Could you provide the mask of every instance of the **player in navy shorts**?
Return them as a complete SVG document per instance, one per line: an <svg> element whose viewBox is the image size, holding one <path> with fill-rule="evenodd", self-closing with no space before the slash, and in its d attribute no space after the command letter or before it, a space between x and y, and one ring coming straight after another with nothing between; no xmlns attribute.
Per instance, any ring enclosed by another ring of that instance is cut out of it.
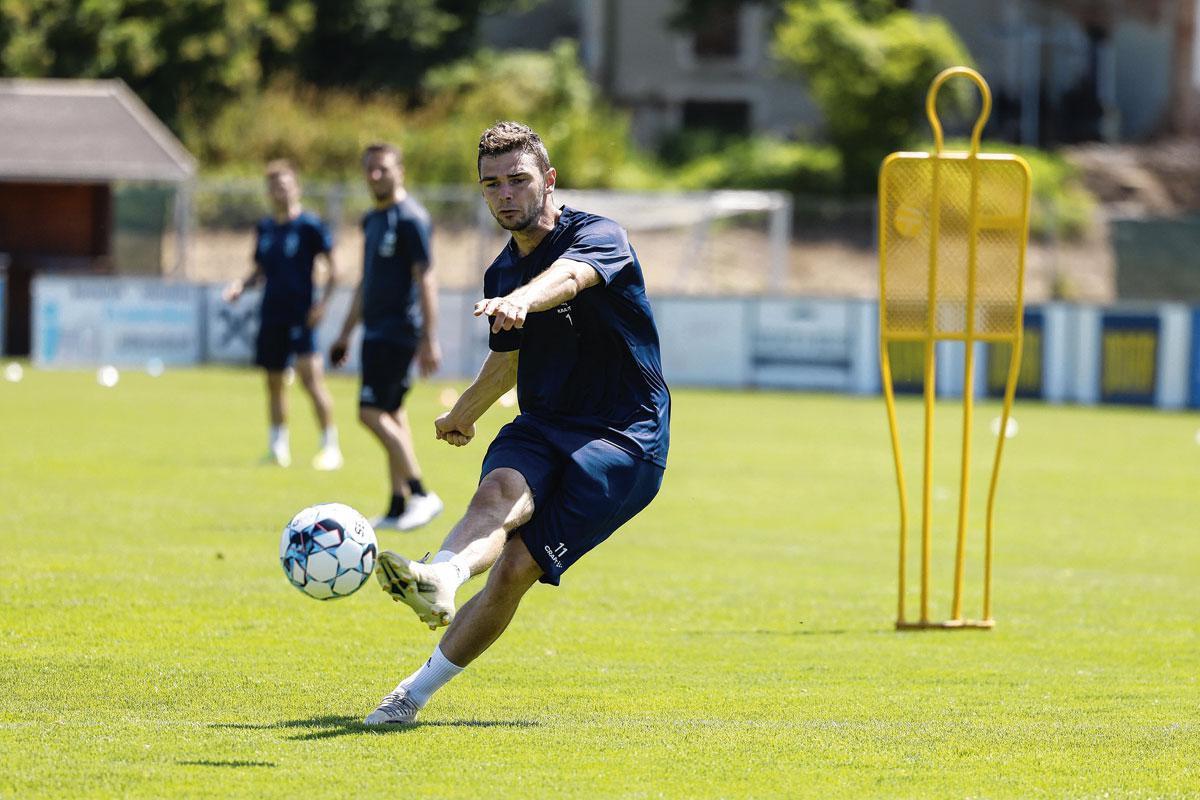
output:
<svg viewBox="0 0 1200 800"><path fill-rule="evenodd" d="M266 167L267 189L273 213L257 222L253 272L247 278L232 282L222 294L227 302L235 302L246 288L264 281L255 363L266 371L270 425L268 462L287 467L291 462L284 372L293 359L302 384L311 398L322 433L321 448L312 461L315 469L336 470L344 464L333 419L333 401L323 378L323 361L315 346L314 330L322 317L336 283L336 267L332 256L333 236L320 218L302 208L299 182L294 168L287 160L272 160ZM314 302L314 269L318 257L327 261L328 279L321 300Z"/></svg>
<svg viewBox="0 0 1200 800"><path fill-rule="evenodd" d="M366 724L412 724L431 695L482 653L505 631L526 591L537 581L557 586L564 572L649 504L662 483L669 442L670 396L662 375L658 338L639 263L623 229L612 220L554 203L556 175L540 137L523 124L503 121L484 132L479 143L479 179L490 212L513 237L485 273L483 297L474 312L490 321L490 353L474 382L435 424L437 438L459 447L473 439L476 419L509 389L516 385L521 413L500 431L484 456L480 482L463 518L454 526L431 563L414 562L389 551L380 555L376 574L386 593L410 606L431 629L449 626L429 660L394 689L366 719ZM455 592L469 577L490 570L485 587L455 612Z"/></svg>
<svg viewBox="0 0 1200 800"><path fill-rule="evenodd" d="M371 522L376 529L411 530L428 523L444 509L441 499L424 486L403 401L408 391L410 365L415 361L423 377L437 371L441 356L436 334L437 293L430 255L431 226L428 212L405 189L401 150L392 145L381 143L366 147L362 159L366 181L375 201L375 207L363 217L364 248L363 275L339 336L331 348L331 358L336 366L345 362L351 334L361 318L363 334L360 351L361 386L359 396L359 421L371 431L386 453L390 494L386 511Z"/></svg>

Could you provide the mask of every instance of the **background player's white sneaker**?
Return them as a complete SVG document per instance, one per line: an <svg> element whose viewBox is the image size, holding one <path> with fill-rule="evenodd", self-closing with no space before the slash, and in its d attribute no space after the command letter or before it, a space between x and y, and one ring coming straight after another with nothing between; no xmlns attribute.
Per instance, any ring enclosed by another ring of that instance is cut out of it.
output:
<svg viewBox="0 0 1200 800"><path fill-rule="evenodd" d="M424 526L433 520L444 508L444 504L435 493L430 492L423 495L412 494L407 501L405 511L399 516L397 528L402 531L412 530Z"/></svg>
<svg viewBox="0 0 1200 800"><path fill-rule="evenodd" d="M289 467L292 461L289 447L283 446L272 446L263 460L264 464L282 467Z"/></svg>
<svg viewBox="0 0 1200 800"><path fill-rule="evenodd" d="M377 709L367 716L363 723L370 725L391 724L404 725L412 725L416 723L416 718L420 709L412 699L408 697L407 690L401 687L397 687L383 699Z"/></svg>
<svg viewBox="0 0 1200 800"><path fill-rule="evenodd" d="M391 551L385 551L379 555L375 571L376 577L384 591L392 596L393 600L406 603L431 630L449 625L455 614L455 591L458 585L453 566L448 563L430 564L410 560Z"/></svg>
<svg viewBox="0 0 1200 800"><path fill-rule="evenodd" d="M315 469L321 471L330 471L340 469L344 464L344 458L339 448L331 446L322 448L314 457L312 464Z"/></svg>

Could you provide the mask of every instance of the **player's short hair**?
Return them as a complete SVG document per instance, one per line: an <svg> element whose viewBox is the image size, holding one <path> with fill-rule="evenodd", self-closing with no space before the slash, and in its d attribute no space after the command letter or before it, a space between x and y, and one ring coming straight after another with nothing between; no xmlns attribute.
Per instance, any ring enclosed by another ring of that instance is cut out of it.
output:
<svg viewBox="0 0 1200 800"><path fill-rule="evenodd" d="M289 174L298 180L298 174L292 162L285 158L277 158L267 162L264 171L264 176L269 179L281 174Z"/></svg>
<svg viewBox="0 0 1200 800"><path fill-rule="evenodd" d="M513 121L500 121L484 131L480 138L478 149L477 170L479 169L483 157L493 157L515 151L531 154L535 159L540 169L544 172L551 166L547 150L540 136L526 125Z"/></svg>
<svg viewBox="0 0 1200 800"><path fill-rule="evenodd" d="M361 159L362 165L365 167L370 157L380 153L393 155L398 166L403 166L403 155L401 149L397 146L390 143L381 142L377 142L368 145L363 151Z"/></svg>

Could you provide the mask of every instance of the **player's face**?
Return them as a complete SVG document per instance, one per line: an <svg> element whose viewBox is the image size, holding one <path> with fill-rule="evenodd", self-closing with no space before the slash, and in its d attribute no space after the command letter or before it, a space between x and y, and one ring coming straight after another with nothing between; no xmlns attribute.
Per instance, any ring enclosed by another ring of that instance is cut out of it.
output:
<svg viewBox="0 0 1200 800"><path fill-rule="evenodd" d="M300 191L297 179L291 172L281 171L267 177L267 192L274 206L281 209L286 209L299 200L300 196Z"/></svg>
<svg viewBox="0 0 1200 800"><path fill-rule="evenodd" d="M394 154L389 152L373 152L367 158L364 165L366 180L371 191L376 200L385 200L393 197L398 186L402 185L403 173Z"/></svg>
<svg viewBox="0 0 1200 800"><path fill-rule="evenodd" d="M556 174L553 168L544 172L540 169L534 156L519 150L492 157L483 157L480 162L480 182L484 197L492 214L502 227L511 231L525 230L537 221L547 199L553 190Z"/></svg>

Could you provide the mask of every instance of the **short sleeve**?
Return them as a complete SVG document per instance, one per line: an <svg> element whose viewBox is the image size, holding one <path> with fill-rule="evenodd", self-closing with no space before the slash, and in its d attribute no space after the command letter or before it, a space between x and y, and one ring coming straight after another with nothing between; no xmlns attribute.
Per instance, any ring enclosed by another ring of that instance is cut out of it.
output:
<svg viewBox="0 0 1200 800"><path fill-rule="evenodd" d="M315 219L312 230L315 238L315 247L318 252L328 253L332 251L334 247L334 237L330 228L323 220Z"/></svg>
<svg viewBox="0 0 1200 800"><path fill-rule="evenodd" d="M324 221L314 215L309 218L303 230L307 241L306 247L313 253L328 253L332 251L334 246L334 239L331 231Z"/></svg>
<svg viewBox="0 0 1200 800"><path fill-rule="evenodd" d="M408 230L406 238L407 240L408 256L410 263L428 266L431 262L431 227L428 221L421 219L413 219L407 226Z"/></svg>
<svg viewBox="0 0 1200 800"><path fill-rule="evenodd" d="M570 246L562 254L560 258L589 264L597 271L606 284L610 283L624 267L634 261L626 232L613 221L606 219L598 219L580 228Z"/></svg>

